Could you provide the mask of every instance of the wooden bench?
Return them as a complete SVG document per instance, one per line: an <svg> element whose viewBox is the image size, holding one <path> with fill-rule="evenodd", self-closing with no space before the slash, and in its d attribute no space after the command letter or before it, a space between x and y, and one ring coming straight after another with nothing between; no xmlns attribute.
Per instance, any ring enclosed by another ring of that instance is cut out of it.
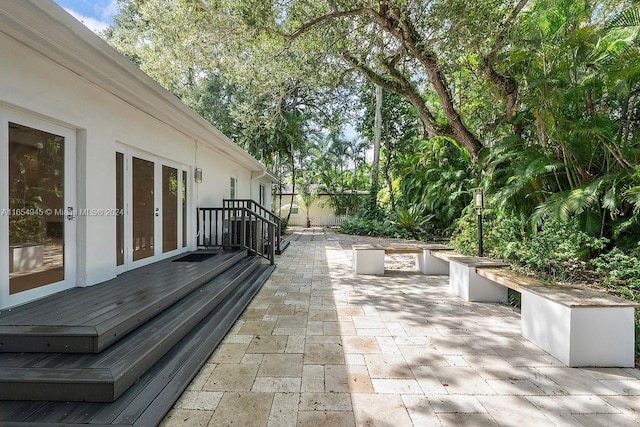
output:
<svg viewBox="0 0 640 427"><path fill-rule="evenodd" d="M522 335L570 367L590 366L605 367L633 367L635 346L634 335L634 310L640 304L584 286L570 285L553 285L504 268L477 268L476 273L479 277L505 287L513 289L521 293L521 317Z"/></svg>
<svg viewBox="0 0 640 427"><path fill-rule="evenodd" d="M353 268L356 275L384 275L384 260L386 254L414 254L418 255L418 266L422 272L422 260L424 251L421 245L406 245L386 246L365 244L367 245L352 245L353 263Z"/></svg>

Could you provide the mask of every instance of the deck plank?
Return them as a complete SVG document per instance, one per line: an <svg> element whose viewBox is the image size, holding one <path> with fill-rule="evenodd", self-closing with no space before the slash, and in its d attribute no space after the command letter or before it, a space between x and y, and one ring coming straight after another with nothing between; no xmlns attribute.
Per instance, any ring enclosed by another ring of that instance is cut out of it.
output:
<svg viewBox="0 0 640 427"><path fill-rule="evenodd" d="M0 401L0 426L7 427L41 426L46 427L59 426L58 421L63 413L69 414L70 418L64 420L64 425L71 426L147 426L159 423L220 342L273 270L273 266L263 264L246 278L222 303L220 309L212 312L193 329L139 380L114 403L14 402Z"/></svg>
<svg viewBox="0 0 640 427"><path fill-rule="evenodd" d="M115 278L90 287L70 289L22 306L0 312L0 325L14 325L18 324L33 325L34 318L33 313L38 313L34 320L42 322L46 325L66 324L81 325L85 323L76 321L79 316L90 315L95 312L95 308L110 304L125 294L130 294L140 292L144 293L146 283L140 281L146 277L161 277L169 270L174 270L181 267L177 263L171 264L174 257L170 259L139 268L122 274ZM226 257L233 255L229 253L221 256Z"/></svg>
<svg viewBox="0 0 640 427"><path fill-rule="evenodd" d="M87 288L75 288L52 296L47 305L40 301L0 312L0 352L99 352L139 325L234 264L245 255L247 251L236 251L222 254L200 263L173 263L169 259L154 267L144 267L124 274L104 283ZM75 313L64 318L58 313L71 310ZM196 268L184 266L187 264L198 264ZM63 309L57 307L59 301Z"/></svg>
<svg viewBox="0 0 640 427"><path fill-rule="evenodd" d="M27 355L29 362L13 368L4 368L0 364L0 384L7 386L0 388L0 399L26 399L112 401L125 391L206 315L212 310L258 266L258 259L246 259L230 269L164 312L122 339L118 343L99 354L63 354L51 355L43 352L41 360ZM70 387L57 390L56 385L61 386L69 382L69 378L76 379ZM6 353L4 357L19 361L22 355ZM111 376L105 377L104 370L108 370Z"/></svg>

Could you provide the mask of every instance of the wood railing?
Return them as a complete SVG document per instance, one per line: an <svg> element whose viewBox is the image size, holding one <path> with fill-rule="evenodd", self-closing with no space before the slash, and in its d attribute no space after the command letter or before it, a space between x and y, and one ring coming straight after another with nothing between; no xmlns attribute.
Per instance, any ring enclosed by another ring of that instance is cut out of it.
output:
<svg viewBox="0 0 640 427"><path fill-rule="evenodd" d="M199 247L245 248L251 253L269 260L274 265L276 252L280 247L280 218L276 215L253 200L225 200L222 207L201 207L197 209L197 243Z"/></svg>
<svg viewBox="0 0 640 427"><path fill-rule="evenodd" d="M220 207L216 207L212 208L208 207L197 208L197 243L198 247L220 247L224 246L223 229L223 225L224 209Z"/></svg>
<svg viewBox="0 0 640 427"><path fill-rule="evenodd" d="M281 246L281 228L282 218L277 215L273 212L257 202L251 199L223 199L223 208L233 209L234 208L241 208L243 207L248 209L276 224L276 250L279 251Z"/></svg>

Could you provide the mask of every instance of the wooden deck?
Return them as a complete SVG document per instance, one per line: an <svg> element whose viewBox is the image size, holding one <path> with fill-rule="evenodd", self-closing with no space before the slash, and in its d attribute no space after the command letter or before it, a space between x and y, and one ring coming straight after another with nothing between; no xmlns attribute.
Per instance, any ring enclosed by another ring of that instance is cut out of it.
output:
<svg viewBox="0 0 640 427"><path fill-rule="evenodd" d="M0 313L4 341L14 347L40 349L48 343L60 347L66 338L88 353L48 352L3 352L0 357L0 426L77 425L121 425L152 426L159 422L223 338L234 322L269 276L274 267L263 263L256 257L246 257L246 251L221 253L203 262L184 263L165 261L124 274L113 280L91 288L75 289L11 310ZM28 337L20 342L21 335Z"/></svg>
<svg viewBox="0 0 640 427"><path fill-rule="evenodd" d="M187 294L202 285L246 256L246 251L220 252L217 255L202 262L172 262L181 256L133 270L101 284L84 288L74 288L28 304L0 311L0 352L98 353L121 337Z"/></svg>

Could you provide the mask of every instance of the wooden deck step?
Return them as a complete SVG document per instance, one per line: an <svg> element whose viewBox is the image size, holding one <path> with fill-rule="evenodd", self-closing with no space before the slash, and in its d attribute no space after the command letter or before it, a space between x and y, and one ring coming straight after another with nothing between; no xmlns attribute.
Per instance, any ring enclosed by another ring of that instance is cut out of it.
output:
<svg viewBox="0 0 640 427"><path fill-rule="evenodd" d="M34 302L11 309L0 311L0 352L98 353L143 323L232 266L247 255L246 251L220 252L211 258L201 262L171 262L180 256L125 273L111 280L91 287L71 289Z"/></svg>
<svg viewBox="0 0 640 427"><path fill-rule="evenodd" d="M261 264L257 257L244 259L203 286L194 291L99 354L0 353L0 400L43 400L113 402L133 384L196 325L211 312Z"/></svg>
<svg viewBox="0 0 640 427"><path fill-rule="evenodd" d="M286 249L287 249L290 244L289 235L288 237L281 240L278 248L276 248L276 255L282 255Z"/></svg>
<svg viewBox="0 0 640 427"><path fill-rule="evenodd" d="M275 266L262 264L224 299L220 305L203 320L114 403L6 401L0 401L0 427L85 425L98 426L155 426L161 421L224 337L233 324L272 272Z"/></svg>

